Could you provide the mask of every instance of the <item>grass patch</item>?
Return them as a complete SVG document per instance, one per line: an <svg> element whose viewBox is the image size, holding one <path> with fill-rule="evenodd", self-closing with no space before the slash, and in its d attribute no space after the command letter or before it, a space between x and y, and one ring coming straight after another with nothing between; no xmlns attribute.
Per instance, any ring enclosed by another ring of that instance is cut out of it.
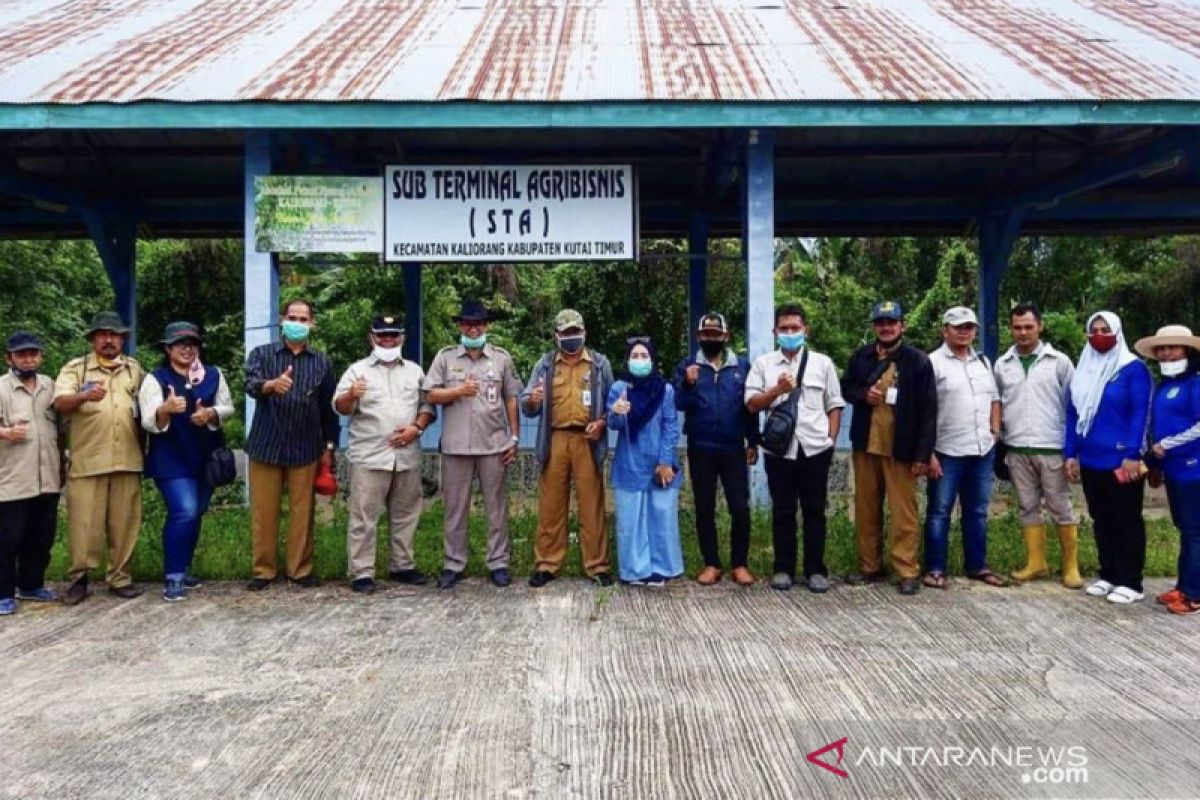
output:
<svg viewBox="0 0 1200 800"><path fill-rule="evenodd" d="M193 571L198 576L214 580L249 579L251 572L249 512L241 503L241 488L237 485L221 490L205 518ZM347 509L342 497L320 510L315 531L316 573L324 580L345 579L347 559L346 552ZM161 581L163 558L161 532L165 511L161 497L151 482L143 483L143 525L131 567L136 581ZM989 566L1002 575L1023 566L1024 546L1015 512L989 519ZM839 576L855 568L854 525L847 512L847 500L838 497L831 505L826 552L827 566ZM1168 519L1148 519L1147 576L1174 576L1178 557L1178 533ZM419 523L415 547L418 569L435 575L442 568L442 504L436 500L428 506ZM523 509L510 515L509 528L512 543L511 570L516 576L532 573L536 514ZM773 556L768 509L753 512L749 568L757 575L770 575ZM466 570L469 575L485 576L486 522L476 496L469 523L471 554ZM680 509L680 526L686 572L692 576L702 567L691 509ZM65 517L62 513L47 578L60 580L68 568ZM1097 567L1095 543L1089 520L1081 524L1080 565L1084 576L1095 574ZM953 575L962 573L962 552L959 527L956 521L951 532L950 570ZM377 574L386 576L388 551L386 521L381 519L377 553ZM572 517L572 542L562 574L583 575ZM728 518L722 508L718 519L723 557L728 558ZM1050 564L1058 564L1058 543L1051 527L1048 538ZM615 542L609 547L614 560ZM613 522L609 519L610 543ZM282 546L279 563L284 564Z"/></svg>

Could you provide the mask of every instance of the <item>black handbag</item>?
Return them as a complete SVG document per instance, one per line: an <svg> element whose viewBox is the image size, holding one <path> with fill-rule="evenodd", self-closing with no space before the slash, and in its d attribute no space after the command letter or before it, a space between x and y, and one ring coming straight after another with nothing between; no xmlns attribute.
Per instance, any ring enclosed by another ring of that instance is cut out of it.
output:
<svg viewBox="0 0 1200 800"><path fill-rule="evenodd" d="M236 462L232 450L225 446L224 432L218 429L214 434L217 444L210 453L204 465L204 475L206 483L211 487L215 488L233 483L237 476Z"/></svg>
<svg viewBox="0 0 1200 800"><path fill-rule="evenodd" d="M785 457L791 445L794 435L797 419L796 409L802 390L802 383L808 360L809 351L806 346L796 378L796 385L784 402L770 410L762 431L762 446L769 453L778 457Z"/></svg>
<svg viewBox="0 0 1200 800"><path fill-rule="evenodd" d="M998 441L994 447L993 469L995 477L1000 480L1011 482L1012 479L1011 472L1006 462L1006 456L1009 448L1002 442Z"/></svg>

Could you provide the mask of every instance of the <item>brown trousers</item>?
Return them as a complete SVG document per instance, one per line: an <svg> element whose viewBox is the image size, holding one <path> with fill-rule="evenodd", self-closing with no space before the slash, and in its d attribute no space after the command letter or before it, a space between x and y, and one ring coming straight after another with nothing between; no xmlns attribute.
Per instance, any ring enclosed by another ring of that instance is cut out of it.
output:
<svg viewBox="0 0 1200 800"><path fill-rule="evenodd" d="M253 565L254 577L272 581L277 575L277 554L282 495L286 487L290 506L286 547L286 574L293 579L300 579L313 573L313 531L314 495L313 483L318 462L296 467L280 466L249 460L249 495L250 499Z"/></svg>
<svg viewBox="0 0 1200 800"><path fill-rule="evenodd" d="M132 583L129 567L140 529L142 515L141 474L132 472L118 472L94 476L69 478L67 485L68 544L71 566L67 576L69 582L74 582L100 565L106 538L109 549L106 579L109 587L118 588Z"/></svg>
<svg viewBox="0 0 1200 800"><path fill-rule="evenodd" d="M900 578L916 578L921 573L918 559L919 539L916 486L917 482L911 471L911 465L886 457L855 451L852 457L855 485L855 519L859 570L866 574L882 572L883 566L883 505L885 494L890 516L890 559L893 573Z"/></svg>
<svg viewBox="0 0 1200 800"><path fill-rule="evenodd" d="M588 575L609 571L608 540L605 518L603 474L593 458L591 445L582 432L554 430L551 437L549 458L542 471L539 484L538 529L534 549L536 570L558 574L565 559L568 543L568 519L570 487L574 484L580 533L579 538L584 568Z"/></svg>

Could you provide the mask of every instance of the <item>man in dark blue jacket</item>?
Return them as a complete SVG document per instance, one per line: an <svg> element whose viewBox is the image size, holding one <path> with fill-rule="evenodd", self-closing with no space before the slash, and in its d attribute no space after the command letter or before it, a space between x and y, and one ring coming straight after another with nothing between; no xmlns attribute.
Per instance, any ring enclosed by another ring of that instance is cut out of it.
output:
<svg viewBox="0 0 1200 800"><path fill-rule="evenodd" d="M745 380L751 365L747 359L738 357L728 346L730 337L727 322L721 314L709 313L701 318L698 328L699 350L677 366L673 381L677 408L685 413L685 424L699 544L706 565L696 578L703 585L716 584L722 576L716 527L716 493L718 478L723 486L731 517L731 564L733 581L744 586L753 584L754 578L747 568L750 528L748 467L757 461L758 426L756 416L747 411L743 402Z"/></svg>

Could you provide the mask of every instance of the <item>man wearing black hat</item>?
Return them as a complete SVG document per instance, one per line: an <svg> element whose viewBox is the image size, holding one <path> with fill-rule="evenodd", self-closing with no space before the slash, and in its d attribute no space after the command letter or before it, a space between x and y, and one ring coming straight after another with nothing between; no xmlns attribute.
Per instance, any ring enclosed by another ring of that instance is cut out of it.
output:
<svg viewBox="0 0 1200 800"><path fill-rule="evenodd" d="M425 584L426 578L416 569L413 557L413 541L422 510L421 457L420 435L436 416L433 408L425 399L421 384L425 374L418 363L402 359L405 325L399 317L386 314L373 318L368 338L372 353L349 367L338 382L334 395L333 410L350 417L348 456L351 466L347 546L349 575L354 592L371 593L375 587L376 530L380 514L386 509L391 527L389 573L394 580L411 585Z"/></svg>
<svg viewBox="0 0 1200 800"><path fill-rule="evenodd" d="M926 474L936 437L937 401L936 377L927 354L903 341L904 317L901 305L893 300L875 304L871 318L876 341L855 351L843 376L843 394L853 405L851 428L853 474L855 483L855 516L859 571L846 577L849 583L877 582L885 577L883 562L883 501L887 499L890 518L890 559L902 594L913 595L920 589L918 556L919 540L916 491L917 478Z"/></svg>
<svg viewBox="0 0 1200 800"><path fill-rule="evenodd" d="M87 334L93 352L67 362L56 379L54 407L70 422L70 463L67 488L68 538L71 566L67 576L71 582L63 601L71 606L86 600L89 571L99 567L106 537L109 549L106 579L111 593L126 600L142 594L132 581L129 569L142 518L141 473L143 466L142 438L137 397L145 373L137 361L121 353L128 329L116 312L99 312L93 319Z"/></svg>
<svg viewBox="0 0 1200 800"><path fill-rule="evenodd" d="M56 531L57 512L61 487L61 446L57 413L53 407L54 384L51 378L38 372L42 362L42 345L33 333L16 332L7 340L6 359L11 372L0 378L0 615L15 613L17 600L54 601L57 595L43 584Z"/></svg>
<svg viewBox="0 0 1200 800"><path fill-rule="evenodd" d="M506 467L515 460L519 439L518 397L523 389L509 353L488 341L489 311L478 301L465 301L459 314L452 318L460 332L460 344L441 349L434 359L424 383L430 402L444 407L441 442L442 482L445 510L445 561L438 587L450 588L459 580L469 558L468 516L472 483L478 475L488 521L487 566L494 586L508 586L511 580L508 570L510 551L507 523Z"/></svg>
<svg viewBox="0 0 1200 800"><path fill-rule="evenodd" d="M684 433L687 437L687 454L693 489L697 534L705 566L695 579L702 585L716 585L722 574L716 523L716 499L718 479L722 485L730 514L730 563L732 580L746 587L755 582L747 567L750 536L749 466L758 461L758 417L748 411L742 401L751 362L745 358L739 358L729 346L730 332L725 317L717 312L701 316L697 329L699 350L676 366L673 382L676 408L685 413Z"/></svg>

